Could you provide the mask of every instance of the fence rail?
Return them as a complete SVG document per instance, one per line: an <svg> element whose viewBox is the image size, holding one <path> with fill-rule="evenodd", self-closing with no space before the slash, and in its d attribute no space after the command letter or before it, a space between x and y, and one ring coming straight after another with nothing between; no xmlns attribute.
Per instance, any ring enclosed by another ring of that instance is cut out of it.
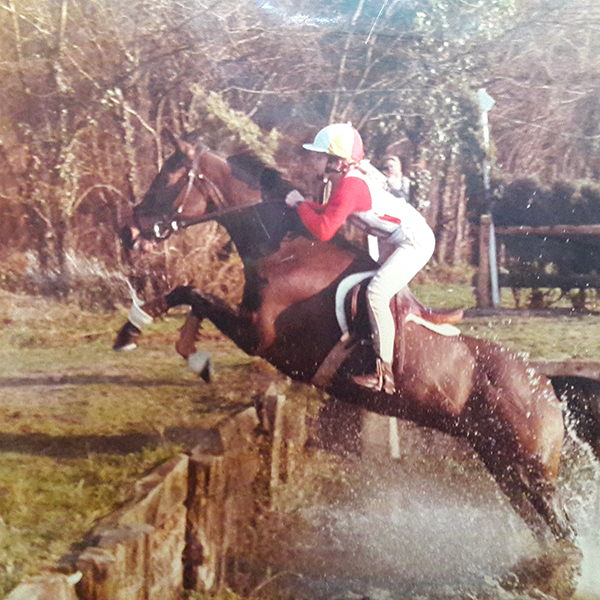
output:
<svg viewBox="0 0 600 600"><path fill-rule="evenodd" d="M490 248L496 250L495 238L507 236L536 237L562 237L566 238L595 237L600 244L600 225L587 225L520 226L494 227L490 215L482 215L480 222L479 239L479 266L476 281L476 289L477 307L493 307L492 289L494 286L498 289L502 287L521 288L600 289L600 275L594 274L569 274L555 275L542 272L530 273L499 274L497 270L497 257L491 255Z"/></svg>
<svg viewBox="0 0 600 600"><path fill-rule="evenodd" d="M537 236L541 237L552 236L600 236L600 225L586 225L582 226L570 225L556 225L552 226L514 226L496 227L495 230L496 235L517 236Z"/></svg>

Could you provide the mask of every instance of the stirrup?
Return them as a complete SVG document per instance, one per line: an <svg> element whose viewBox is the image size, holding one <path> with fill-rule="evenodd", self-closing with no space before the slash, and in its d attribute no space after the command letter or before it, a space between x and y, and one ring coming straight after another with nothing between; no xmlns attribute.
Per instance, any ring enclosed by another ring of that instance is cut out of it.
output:
<svg viewBox="0 0 600 600"><path fill-rule="evenodd" d="M376 364L376 373L360 376L355 376L351 379L359 386L376 391L383 391L387 394L392 395L396 392L393 373L391 365L378 358Z"/></svg>

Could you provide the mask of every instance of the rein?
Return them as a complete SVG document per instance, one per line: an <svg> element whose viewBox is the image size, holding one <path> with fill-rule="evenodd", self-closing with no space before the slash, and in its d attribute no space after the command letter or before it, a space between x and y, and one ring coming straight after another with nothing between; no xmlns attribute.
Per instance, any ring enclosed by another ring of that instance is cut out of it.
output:
<svg viewBox="0 0 600 600"><path fill-rule="evenodd" d="M171 226L174 231L213 220L216 220L223 216L227 216L259 205L264 202L260 200L251 203L233 207L228 207L212 212L207 212L203 215L198 217L191 217L184 221L178 220L174 220L171 222Z"/></svg>
<svg viewBox="0 0 600 600"><path fill-rule="evenodd" d="M164 234L158 239L166 239L172 232L209 221L233 214L261 204L262 200L251 203L233 207L227 207L224 195L216 184L202 172L198 172L200 165L200 158L208 150L204 147L200 152L196 154L188 173L188 182L185 189L185 193L181 203L177 209L177 213L182 213L186 202L192 189L197 183L202 181L210 188L209 193L209 197L217 207L217 211L207 212L203 216L186 218L185 220L173 219L169 225L170 232L165 236ZM157 227L155 224L155 234Z"/></svg>
<svg viewBox="0 0 600 600"><path fill-rule="evenodd" d="M197 147L196 152L188 168L186 176L182 177L179 181L184 184L172 205L173 213L155 217L150 226L154 239L160 241L166 240L176 231L185 229L191 226L233 215L249 209L254 209L257 218L267 237L271 238L269 232L256 208L259 205L264 203L263 197L259 200L234 206L229 206L225 195L212 178L202 171L201 160L205 153L210 151L205 147ZM190 217L182 214L191 200L191 195L193 187L201 194L207 204L204 213L195 217L192 209ZM187 183L183 180L187 176Z"/></svg>

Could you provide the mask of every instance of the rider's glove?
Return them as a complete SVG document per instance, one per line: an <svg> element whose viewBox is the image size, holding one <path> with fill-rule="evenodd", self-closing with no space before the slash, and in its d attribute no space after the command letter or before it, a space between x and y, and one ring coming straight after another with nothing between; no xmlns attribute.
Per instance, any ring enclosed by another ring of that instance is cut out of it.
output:
<svg viewBox="0 0 600 600"><path fill-rule="evenodd" d="M292 208L296 208L300 204L306 200L299 191L294 189L287 194L285 198L285 202L288 206Z"/></svg>

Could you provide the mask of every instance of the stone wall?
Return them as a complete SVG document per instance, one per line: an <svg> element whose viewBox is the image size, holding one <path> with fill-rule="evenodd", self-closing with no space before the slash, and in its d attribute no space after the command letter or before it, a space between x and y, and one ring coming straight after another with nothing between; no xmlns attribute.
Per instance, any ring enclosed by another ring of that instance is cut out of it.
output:
<svg viewBox="0 0 600 600"><path fill-rule="evenodd" d="M310 411L307 403L289 400L271 389L259 404L225 420L215 429L203 432L200 443L188 454L183 454L163 465L137 483L132 501L97 524L78 546L79 550L64 557L53 571L23 582L8 596L8 600L179 600L184 589L211 592L228 586L240 593L250 594L267 576L256 562L257 547L269 534L259 534L261 510L276 508L279 499L295 493L295 489L307 483L297 478L309 447L345 454L378 455L386 459L399 457L398 435L408 444L412 433L404 428L398 433L398 421L339 404L324 405L319 412Z"/></svg>
<svg viewBox="0 0 600 600"><path fill-rule="evenodd" d="M260 462L255 431L259 423L256 410L251 408L225 421L215 430L206 431L202 442L187 455L183 454L164 464L136 484L133 499L126 506L100 521L78 546L82 549L63 557L54 571L24 581L8 595L7 600L176 600L181 598L184 587L207 591L216 589L223 584L225 558L229 547L243 548L248 545L249 519L254 513L253 482L259 469Z"/></svg>

